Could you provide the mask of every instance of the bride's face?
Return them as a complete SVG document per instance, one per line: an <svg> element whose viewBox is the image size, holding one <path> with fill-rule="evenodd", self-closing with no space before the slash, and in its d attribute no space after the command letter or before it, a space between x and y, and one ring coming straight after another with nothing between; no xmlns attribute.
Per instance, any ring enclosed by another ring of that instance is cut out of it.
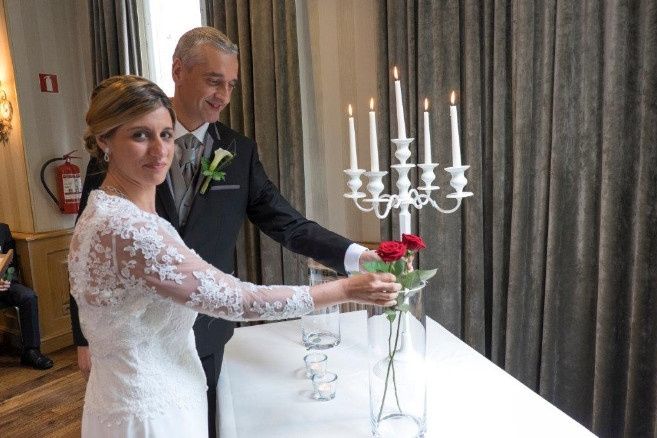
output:
<svg viewBox="0 0 657 438"><path fill-rule="evenodd" d="M161 107L153 111L120 126L111 137L104 139L100 137L96 139L104 152L109 147L109 155L108 172L124 181L143 187L147 187L160 184L164 181L172 161L174 149L173 134L173 122L167 108Z"/></svg>

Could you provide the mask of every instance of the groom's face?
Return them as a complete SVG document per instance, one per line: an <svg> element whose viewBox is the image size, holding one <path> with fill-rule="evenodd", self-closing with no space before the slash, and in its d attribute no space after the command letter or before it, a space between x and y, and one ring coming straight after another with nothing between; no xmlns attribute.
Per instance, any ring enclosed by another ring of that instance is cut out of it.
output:
<svg viewBox="0 0 657 438"><path fill-rule="evenodd" d="M176 85L174 99L175 108L179 121L189 130L193 130L206 122L211 123L217 121L220 113L228 104L237 81L238 69L238 60L236 55L222 52L210 45L204 45L194 48L195 52L189 65L184 65L180 59L173 60L172 75Z"/></svg>

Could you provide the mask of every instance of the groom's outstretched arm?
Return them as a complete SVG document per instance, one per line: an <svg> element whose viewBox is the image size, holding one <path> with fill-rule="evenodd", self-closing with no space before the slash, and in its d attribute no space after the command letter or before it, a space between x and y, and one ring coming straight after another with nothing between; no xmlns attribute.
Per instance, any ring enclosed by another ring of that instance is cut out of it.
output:
<svg viewBox="0 0 657 438"><path fill-rule="evenodd" d="M354 242L321 226L315 222L307 219L288 202L267 176L257 154L257 149L254 144L250 170L249 193L249 200L247 208L247 214L249 218L259 229L291 251L310 257L340 273L345 273L345 255L348 249ZM358 258L365 248L359 248L355 253L355 265L358 266Z"/></svg>

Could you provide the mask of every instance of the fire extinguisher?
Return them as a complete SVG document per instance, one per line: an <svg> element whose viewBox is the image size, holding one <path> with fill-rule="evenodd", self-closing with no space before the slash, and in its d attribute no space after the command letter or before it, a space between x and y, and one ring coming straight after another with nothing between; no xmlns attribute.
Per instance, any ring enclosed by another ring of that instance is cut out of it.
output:
<svg viewBox="0 0 657 438"><path fill-rule="evenodd" d="M71 159L79 159L81 158L71 155L77 151L74 150L60 158L54 158L47 161L43 164L40 173L41 182L49 195L58 206L61 212L65 214L78 214L82 190L82 182L80 174L80 168L71 162ZM45 170L52 162L64 161L64 163L56 167L56 178L58 197L55 196L46 184L44 176Z"/></svg>

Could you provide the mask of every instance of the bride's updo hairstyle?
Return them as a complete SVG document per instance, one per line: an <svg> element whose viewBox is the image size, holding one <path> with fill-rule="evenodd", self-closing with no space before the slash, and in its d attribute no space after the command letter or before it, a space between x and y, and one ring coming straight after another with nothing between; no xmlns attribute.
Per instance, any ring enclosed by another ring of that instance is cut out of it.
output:
<svg viewBox="0 0 657 438"><path fill-rule="evenodd" d="M142 77L131 75L121 75L108 78L100 83L92 92L90 106L86 116L87 128L84 135L84 141L85 147L92 157L97 158L98 163L102 166L106 164L102 157L104 153L96 142L96 136L110 138L121 125L140 117L161 107L166 108L171 116L172 123L175 123L176 117L170 100L162 90L154 83Z"/></svg>

